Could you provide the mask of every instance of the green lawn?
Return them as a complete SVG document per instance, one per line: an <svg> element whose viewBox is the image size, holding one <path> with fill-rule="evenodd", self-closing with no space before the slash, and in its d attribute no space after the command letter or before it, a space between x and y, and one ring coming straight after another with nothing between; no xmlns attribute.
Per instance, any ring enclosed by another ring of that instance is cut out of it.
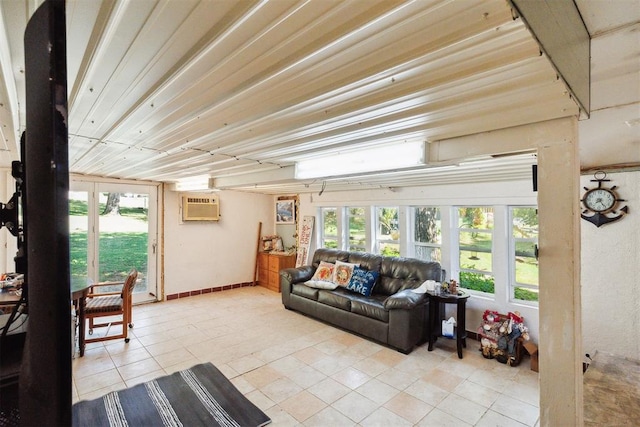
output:
<svg viewBox="0 0 640 427"><path fill-rule="evenodd" d="M88 216L88 207L86 202L81 200L77 200L71 199L69 202L69 216ZM147 214L148 210L140 208L132 208L120 207L119 211L121 216L133 218L145 221L147 221ZM98 208L98 212L102 213L105 208L105 203L99 203Z"/></svg>
<svg viewBox="0 0 640 427"><path fill-rule="evenodd" d="M132 267L143 273L147 271L148 232L101 232L99 244L99 281L123 281ZM72 277L87 277L87 231L70 231L70 253L71 273ZM69 216L88 216L88 209L86 201L70 199L69 204ZM147 210L139 208L125 208L121 207L119 212L122 217L132 218L143 221L147 221ZM98 212L104 211L104 204L100 204Z"/></svg>
<svg viewBox="0 0 640 427"><path fill-rule="evenodd" d="M125 279L130 269L134 267L140 271L147 271L147 247L148 237L147 233L102 233L99 245L100 263L99 270L100 274L99 281L120 281ZM71 276L81 277L87 275L87 232L72 232L70 236Z"/></svg>
<svg viewBox="0 0 640 427"><path fill-rule="evenodd" d="M492 271L491 241L487 238L488 234L484 233L471 233L463 232L460 239L460 264L462 268L488 272ZM538 265L533 255L531 244L526 243L518 246L518 251L516 261L516 278L519 283L538 284ZM494 293L493 277L463 271L460 275L461 286L470 289L490 293ZM515 298L528 301L538 301L538 293L527 288L515 287Z"/></svg>

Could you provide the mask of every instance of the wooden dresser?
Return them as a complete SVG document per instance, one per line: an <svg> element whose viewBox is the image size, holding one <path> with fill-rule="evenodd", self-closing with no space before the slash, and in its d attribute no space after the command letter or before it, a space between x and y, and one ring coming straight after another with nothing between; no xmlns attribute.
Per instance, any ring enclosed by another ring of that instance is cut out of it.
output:
<svg viewBox="0 0 640 427"><path fill-rule="evenodd" d="M279 271L286 268L291 268L295 267L296 258L295 254L289 255L281 255L264 252L260 252L258 255L258 284L271 290L278 292L280 291Z"/></svg>

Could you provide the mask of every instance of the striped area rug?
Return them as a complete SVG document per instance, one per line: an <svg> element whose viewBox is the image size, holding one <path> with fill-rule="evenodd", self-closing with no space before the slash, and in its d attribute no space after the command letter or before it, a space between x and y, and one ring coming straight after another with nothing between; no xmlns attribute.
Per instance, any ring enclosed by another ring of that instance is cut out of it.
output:
<svg viewBox="0 0 640 427"><path fill-rule="evenodd" d="M272 421L259 409L238 391L224 375L210 363L196 365L189 369L166 376L123 390L110 393L98 399L79 402L73 405L73 426L91 427L106 426L116 427L163 426L218 426L227 427L264 426Z"/></svg>

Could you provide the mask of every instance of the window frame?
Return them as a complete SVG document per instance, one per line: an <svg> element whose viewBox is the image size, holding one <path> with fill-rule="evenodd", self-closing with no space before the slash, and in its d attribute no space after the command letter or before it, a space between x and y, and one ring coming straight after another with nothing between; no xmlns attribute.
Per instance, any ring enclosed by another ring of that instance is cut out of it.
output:
<svg viewBox="0 0 640 427"><path fill-rule="evenodd" d="M328 241L336 241L336 249L342 249L341 226L341 220L340 216L342 212L342 208L337 207L326 206L328 207L320 207L320 244L319 246L323 248L328 248L325 243ZM326 217L325 216L325 212L329 211L334 209L336 216L336 235L328 235L324 232L326 231L325 224Z"/></svg>
<svg viewBox="0 0 640 427"><path fill-rule="evenodd" d="M375 206L373 210L374 221L373 245L375 253L381 255L381 248L383 244L388 244L397 245L398 249L398 256L400 256L400 241L401 233L400 210L400 206L391 206L385 205L383 206ZM396 216L398 239L384 239L380 238L381 225L380 216L382 209L396 209Z"/></svg>
<svg viewBox="0 0 640 427"><path fill-rule="evenodd" d="M411 205L409 211L409 234L407 235L408 243L407 247L409 256L426 261L435 261L442 264L443 256L443 242L444 236L442 224L443 222L443 210L440 206L424 205ZM416 213L418 209L435 209L438 211L438 215L440 219L440 225L438 229L439 233L439 243L423 242L416 241ZM435 260L432 258L428 259L418 258L416 249L418 246L431 249L430 253L432 253L435 248L440 258Z"/></svg>
<svg viewBox="0 0 640 427"><path fill-rule="evenodd" d="M535 202L515 204L505 204L501 203L484 205L464 204L424 204L418 203L397 204L398 212L398 240L393 243L399 243L400 256L417 258L416 246L436 248L440 251L440 264L447 273L446 280L456 279L460 283L460 274L467 271L491 278L494 286L493 293L465 288L474 297L484 301L480 304L497 304L507 310L538 310L538 302L515 299L515 289L521 286L528 288L527 284L520 284L515 281L514 261L515 253L515 242L512 236L513 216L513 209L522 207L537 209ZM350 205L329 203L317 207L320 227L316 236L317 247L325 247L326 238L333 240L336 236L324 236L324 223L323 209L330 208L335 209L338 223L337 249L349 251L349 223L352 209L358 209L364 228L363 235L358 229L358 236L365 239L355 250L371 253L379 253L377 240L377 225L378 208L388 208L395 203L367 203ZM460 232L479 232L490 233L491 243L491 262L490 271L466 268L460 268ZM417 208L432 208L440 210L440 243L415 242L415 216ZM490 228L476 228L460 227L460 208L477 208L492 212Z"/></svg>
<svg viewBox="0 0 640 427"><path fill-rule="evenodd" d="M370 219L370 213L371 209L364 206L345 206L344 209L345 226L344 247L348 251L357 252L355 251L366 252L370 251L370 233L369 229ZM355 246L356 249L352 249L351 242L351 217L362 217L364 225L364 241L363 246ZM351 209L362 209L363 213L362 215L351 215Z"/></svg>
<svg viewBox="0 0 640 427"><path fill-rule="evenodd" d="M509 300L511 303L528 305L538 307L539 301L534 301L519 299L515 298L515 292L516 288L535 289L539 291L539 280L537 285L517 282L516 277L516 262L517 257L516 252L516 244L519 242L533 242L536 248L537 248L539 237L539 227L537 230L537 238L516 238L513 233L514 217L514 209L527 208L535 209L537 215L537 207L530 205L508 205L508 212L509 238L509 295ZM538 267L538 275L539 273L539 265Z"/></svg>
<svg viewBox="0 0 640 427"><path fill-rule="evenodd" d="M458 205L450 207L454 210L454 220L451 225L452 236L455 240L455 246L452 250L452 261L455 262L455 269L457 273L457 281L460 287L471 294L494 300L500 292L498 289L499 281L494 267L495 259L495 248L496 226L495 221L496 207L491 205ZM491 270L489 271L467 268L463 268L460 264L461 249L460 244L461 232L474 233L472 232L490 234L491 240ZM479 228L468 228L460 226L460 209L471 208L490 209L494 218L493 228L489 229ZM464 272L490 277L493 279L494 287L494 293L466 288L461 284L460 274Z"/></svg>

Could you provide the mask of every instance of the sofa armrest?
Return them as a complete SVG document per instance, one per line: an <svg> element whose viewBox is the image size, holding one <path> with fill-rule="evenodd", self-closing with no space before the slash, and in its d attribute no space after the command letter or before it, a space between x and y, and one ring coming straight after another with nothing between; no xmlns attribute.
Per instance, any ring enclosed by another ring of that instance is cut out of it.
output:
<svg viewBox="0 0 640 427"><path fill-rule="evenodd" d="M280 289L283 303L285 307L289 307L289 302L292 285L296 283L306 282L312 278L315 272L315 268L312 266L302 266L297 268L288 268L280 271Z"/></svg>
<svg viewBox="0 0 640 427"><path fill-rule="evenodd" d="M384 302L384 307L386 310L399 309L411 309L428 302L428 298L427 294L414 292L410 289L406 289L389 296Z"/></svg>
<svg viewBox="0 0 640 427"><path fill-rule="evenodd" d="M311 279L315 271L315 268L311 266L303 266L295 268L289 268L281 270L280 273L281 277L285 278L290 284L305 282Z"/></svg>

